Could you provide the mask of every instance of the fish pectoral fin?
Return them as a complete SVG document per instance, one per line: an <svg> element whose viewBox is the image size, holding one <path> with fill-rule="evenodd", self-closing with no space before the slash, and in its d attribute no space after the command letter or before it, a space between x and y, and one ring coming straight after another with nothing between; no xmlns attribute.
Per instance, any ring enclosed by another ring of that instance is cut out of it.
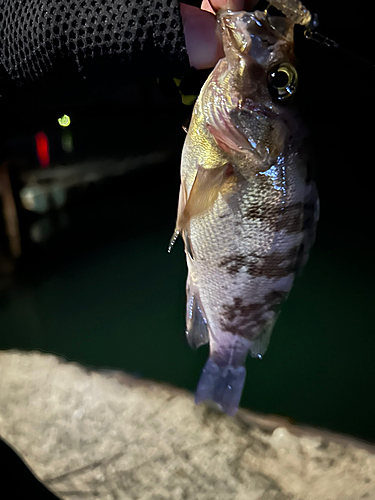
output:
<svg viewBox="0 0 375 500"><path fill-rule="evenodd" d="M203 345L207 344L209 340L207 321L204 314L203 309L199 295L199 293L194 287L190 286L188 279L187 294L186 317L186 334L189 345L194 349L196 349Z"/></svg>
<svg viewBox="0 0 375 500"><path fill-rule="evenodd" d="M185 246L185 251L190 258L191 260L195 260L194 257L190 235L189 229L188 227L183 230L183 238Z"/></svg>
<svg viewBox="0 0 375 500"><path fill-rule="evenodd" d="M213 136L218 147L227 153L235 153L242 152L252 149L245 135L240 132L231 122L229 118L225 119L225 117L221 115L222 117L222 121L219 126L215 126L207 123L207 128L211 134Z"/></svg>
<svg viewBox="0 0 375 500"><path fill-rule="evenodd" d="M181 232L185 228L192 218L204 213L213 206L225 180L228 164L226 164L220 167L212 169L208 169L198 166L194 182L188 198L184 181L181 184L176 230Z"/></svg>
<svg viewBox="0 0 375 500"><path fill-rule="evenodd" d="M182 229L186 226L186 222L184 225L184 213L187 202L187 192L186 185L185 181L182 180L181 182L179 194L178 206L177 219L175 231L180 233Z"/></svg>

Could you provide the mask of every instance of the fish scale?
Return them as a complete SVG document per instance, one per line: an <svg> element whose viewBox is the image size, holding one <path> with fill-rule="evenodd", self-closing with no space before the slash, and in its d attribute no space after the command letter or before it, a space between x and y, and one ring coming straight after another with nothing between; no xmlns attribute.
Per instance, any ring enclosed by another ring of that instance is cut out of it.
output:
<svg viewBox="0 0 375 500"><path fill-rule="evenodd" d="M290 292L296 272L305 262L314 237L318 213L318 196L312 180L307 181L306 154L298 120L291 105L280 101L293 92L296 79L293 50L293 23L289 18L270 17L259 11L252 13L223 11L218 16L225 54L206 81L196 102L183 150L181 165L181 186L176 231L183 235L188 268L187 289L187 335L190 345L197 347L209 342L210 356L203 370L196 394L196 403L211 399L225 412L233 416L237 410L246 376L245 363L247 356L262 357L266 350L282 303ZM288 90L272 87L272 75L279 71L288 75Z"/></svg>

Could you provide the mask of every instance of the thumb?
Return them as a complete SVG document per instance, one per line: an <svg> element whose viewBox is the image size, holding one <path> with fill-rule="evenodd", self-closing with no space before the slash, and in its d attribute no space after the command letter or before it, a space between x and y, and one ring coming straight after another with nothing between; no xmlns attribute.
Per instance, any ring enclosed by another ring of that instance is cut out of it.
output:
<svg viewBox="0 0 375 500"><path fill-rule="evenodd" d="M221 41L216 31L217 24L215 16L208 12L181 2L180 9L184 31L185 41L190 63L190 65L198 69L204 69L213 67L220 58L224 56Z"/></svg>

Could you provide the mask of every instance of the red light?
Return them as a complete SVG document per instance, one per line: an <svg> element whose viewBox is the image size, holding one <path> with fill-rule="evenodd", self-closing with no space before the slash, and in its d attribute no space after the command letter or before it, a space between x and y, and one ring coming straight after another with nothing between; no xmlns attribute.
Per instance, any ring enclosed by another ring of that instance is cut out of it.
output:
<svg viewBox="0 0 375 500"><path fill-rule="evenodd" d="M42 168L46 168L50 165L49 143L47 135L43 132L38 132L35 136L36 147L36 151L40 165Z"/></svg>

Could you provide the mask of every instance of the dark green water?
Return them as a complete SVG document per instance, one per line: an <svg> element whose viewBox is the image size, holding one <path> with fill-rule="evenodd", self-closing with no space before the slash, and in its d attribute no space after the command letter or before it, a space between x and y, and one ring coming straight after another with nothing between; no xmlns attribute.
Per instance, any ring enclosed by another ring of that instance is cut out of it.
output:
<svg viewBox="0 0 375 500"><path fill-rule="evenodd" d="M130 373L194 390L207 355L207 348L192 352L184 338L185 264L181 241L170 255L166 251L173 226L178 183L178 172L174 165L164 165L161 171L151 168L134 173L99 192L95 191L65 210L71 227L44 246L31 246L19 269L15 286L0 302L0 348L38 349L59 354L95 367L120 368ZM374 440L375 407L373 393L375 379L373 366L374 346L374 276L369 271L369 256L355 240L347 241L339 225L333 229L328 206L310 260L303 274L297 281L276 325L268 352L262 361L249 359L247 380L241 405L257 411L287 416L295 420Z"/></svg>

